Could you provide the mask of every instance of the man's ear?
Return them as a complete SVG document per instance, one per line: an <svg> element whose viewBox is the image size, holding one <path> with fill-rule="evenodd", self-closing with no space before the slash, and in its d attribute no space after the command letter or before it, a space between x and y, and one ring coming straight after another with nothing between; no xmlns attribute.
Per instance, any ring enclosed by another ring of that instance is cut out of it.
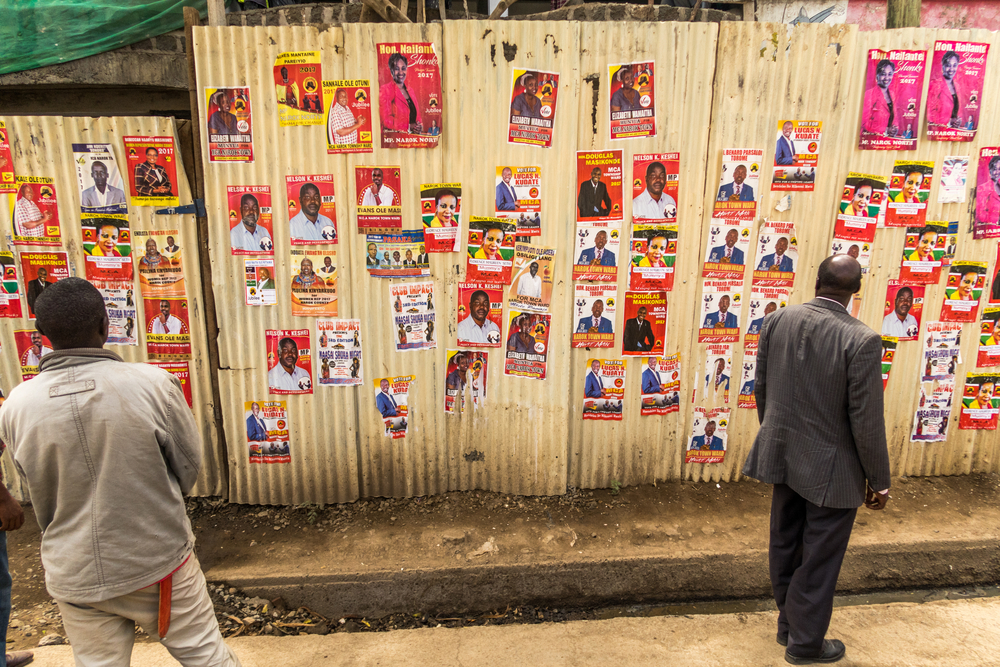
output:
<svg viewBox="0 0 1000 667"><path fill-rule="evenodd" d="M106 343L108 337L109 331L109 316L105 310L100 327L100 336L102 340L102 343Z"/></svg>

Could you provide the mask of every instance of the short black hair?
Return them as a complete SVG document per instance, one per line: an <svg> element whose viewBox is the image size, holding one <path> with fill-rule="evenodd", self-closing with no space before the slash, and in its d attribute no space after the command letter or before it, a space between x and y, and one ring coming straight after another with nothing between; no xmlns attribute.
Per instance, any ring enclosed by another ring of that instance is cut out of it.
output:
<svg viewBox="0 0 1000 667"><path fill-rule="evenodd" d="M853 294L860 290L862 277L861 264L845 255L835 255L826 258L820 265L817 272L817 289L825 288ZM855 267L834 267L834 257L847 257Z"/></svg>
<svg viewBox="0 0 1000 667"><path fill-rule="evenodd" d="M477 290L472 293L469 299L470 306L473 301L480 295L481 295L489 301L489 297L488 293L484 290Z"/></svg>
<svg viewBox="0 0 1000 667"><path fill-rule="evenodd" d="M242 195L240 201L240 205L241 209L246 202L250 200L259 207L259 202L257 197L250 193L246 193Z"/></svg>
<svg viewBox="0 0 1000 667"><path fill-rule="evenodd" d="M908 292L910 297L913 298L913 289L907 286L904 286L898 290L895 296L894 301L900 299L904 292Z"/></svg>
<svg viewBox="0 0 1000 667"><path fill-rule="evenodd" d="M37 330L48 338L56 347L65 348L81 347L101 326L106 315L104 299L96 287L84 279L76 277L67 277L44 289L35 301L34 309Z"/></svg>
<svg viewBox="0 0 1000 667"><path fill-rule="evenodd" d="M646 171L645 180L648 181L651 175L654 168L658 167L662 169L666 172L666 169L662 162L654 161L648 165Z"/></svg>
<svg viewBox="0 0 1000 667"><path fill-rule="evenodd" d="M405 64L409 65L407 59L403 54L397 52L390 55L388 61L387 65L391 70L395 62L401 61Z"/></svg>
<svg viewBox="0 0 1000 667"><path fill-rule="evenodd" d="M297 343L293 338L289 337L284 337L280 339L278 346L279 353L282 347L283 348L287 343L291 343L295 348L297 352L298 350Z"/></svg>
<svg viewBox="0 0 1000 667"><path fill-rule="evenodd" d="M300 187L299 194L300 199L304 196L307 191L311 189L316 191L317 196L321 194L318 186L310 182L306 182Z"/></svg>

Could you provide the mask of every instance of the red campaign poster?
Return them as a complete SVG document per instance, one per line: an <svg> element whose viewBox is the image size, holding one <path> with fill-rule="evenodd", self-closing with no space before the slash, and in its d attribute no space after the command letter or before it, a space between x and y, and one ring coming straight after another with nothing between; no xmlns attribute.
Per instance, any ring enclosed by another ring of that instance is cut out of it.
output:
<svg viewBox="0 0 1000 667"><path fill-rule="evenodd" d="M51 344L47 338L35 330L14 330L16 348L21 369L22 380L29 380L39 373L38 367L40 360L43 356L53 351Z"/></svg>
<svg viewBox="0 0 1000 667"><path fill-rule="evenodd" d="M0 194L5 193L10 193L16 191L13 163L10 142L10 131L7 127L5 121L0 120Z"/></svg>
<svg viewBox="0 0 1000 667"><path fill-rule="evenodd" d="M641 383L641 407L640 414L644 416L669 414L679 411L680 367L680 353L660 358L653 356L643 360L646 364L640 377Z"/></svg>
<svg viewBox="0 0 1000 667"><path fill-rule="evenodd" d="M883 176L853 172L849 172L842 192L842 198L838 205L834 237L841 239L867 242L871 243L874 239L878 219L887 198L886 182Z"/></svg>
<svg viewBox="0 0 1000 667"><path fill-rule="evenodd" d="M991 282L990 280L991 290L988 300L989 304L1000 304L1000 242L998 242L996 252L996 259L993 265L993 276Z"/></svg>
<svg viewBox="0 0 1000 667"><path fill-rule="evenodd" d="M516 225L508 219L471 216L469 223L466 270L466 280L472 282L497 282L510 285L515 248Z"/></svg>
<svg viewBox="0 0 1000 667"><path fill-rule="evenodd" d="M688 445L685 455L685 463L720 463L724 462L727 446L727 430L730 413L730 408L717 408L709 409L702 407L695 407L692 425L692 437Z"/></svg>
<svg viewBox="0 0 1000 667"><path fill-rule="evenodd" d="M13 245L57 246L61 244L59 215L54 179L49 177L29 176L17 175L14 190L8 194L8 202L13 222Z"/></svg>
<svg viewBox="0 0 1000 667"><path fill-rule="evenodd" d="M1000 375L993 374L967 373L966 380L961 400L959 428L963 430L996 430L1000 411Z"/></svg>
<svg viewBox="0 0 1000 667"><path fill-rule="evenodd" d="M577 222L588 221L594 222L623 219L623 209L622 205L623 191L622 183L623 175L621 150L612 151L577 151L577 182L578 186L577 207Z"/></svg>
<svg viewBox="0 0 1000 667"><path fill-rule="evenodd" d="M556 113L556 101L558 93L559 79L558 73L522 69L514 68L513 73L508 129L508 143L533 145L547 148L551 147Z"/></svg>
<svg viewBox="0 0 1000 667"><path fill-rule="evenodd" d="M275 330L269 329L265 331L268 376L268 394L313 394L310 340L310 333L308 329L296 330Z"/></svg>
<svg viewBox="0 0 1000 667"><path fill-rule="evenodd" d="M125 152L131 203L135 206L179 206L177 171L177 160L172 136L125 136L123 140Z"/></svg>
<svg viewBox="0 0 1000 667"><path fill-rule="evenodd" d="M497 283L468 283L458 283L457 331L456 335L459 346L464 348L473 347L501 347L502 314L504 285Z"/></svg>
<svg viewBox="0 0 1000 667"><path fill-rule="evenodd" d="M927 53L921 50L893 50L888 52L873 48L868 53L868 62L861 116L861 126L858 147L863 150L913 150L917 148L922 87Z"/></svg>
<svg viewBox="0 0 1000 667"><path fill-rule="evenodd" d="M671 291L674 283L674 272L677 248L677 224L640 224L636 222L633 226L631 245L631 257L629 279L629 289L640 291L645 290L658 290Z"/></svg>
<svg viewBox="0 0 1000 667"><path fill-rule="evenodd" d="M947 322L972 322L977 320L979 300L985 284L987 266L985 262L953 261L950 267L945 292L945 299L942 305L940 320Z"/></svg>
<svg viewBox="0 0 1000 667"><path fill-rule="evenodd" d="M976 367L993 367L1000 366L1000 306L986 306L983 311L979 336L979 343Z"/></svg>
<svg viewBox="0 0 1000 667"><path fill-rule="evenodd" d="M611 140L632 138L651 137L656 135L654 61L609 65L610 97L610 136Z"/></svg>
<svg viewBox="0 0 1000 667"><path fill-rule="evenodd" d="M968 42L936 41L933 50L927 102L927 137L933 141L972 141L975 137L979 122L989 44Z"/></svg>
<svg viewBox="0 0 1000 667"><path fill-rule="evenodd" d="M441 80L438 57L432 43L377 43L379 95L379 110L383 148L420 148L437 146L442 130L442 105Z"/></svg>
<svg viewBox="0 0 1000 667"><path fill-rule="evenodd" d="M624 302L624 328L622 354L626 356L663 355L668 310L667 293L663 291L645 292L626 291Z"/></svg>
<svg viewBox="0 0 1000 667"><path fill-rule="evenodd" d="M144 310L147 321L146 330L146 345L148 357L152 359L191 359L191 343L188 302L187 298L162 297L158 299L143 299Z"/></svg>
<svg viewBox="0 0 1000 667"><path fill-rule="evenodd" d="M28 317L34 319L33 307L36 299L47 286L69 276L67 253L63 252L20 252L22 275L25 286L26 299L28 307Z"/></svg>
<svg viewBox="0 0 1000 667"><path fill-rule="evenodd" d="M279 123L280 127L304 125L322 125L324 106L320 57L319 51L304 51L302 52L285 52L278 55L273 66L273 79L275 87Z"/></svg>
<svg viewBox="0 0 1000 667"><path fill-rule="evenodd" d="M290 427L288 418L286 401L244 401L244 421L246 429L246 443L248 450L248 461L252 464L257 463L270 464L291 462L289 436Z"/></svg>
<svg viewBox="0 0 1000 667"><path fill-rule="evenodd" d="M723 218L748 224L754 220L760 191L759 180L763 156L763 149L725 148L723 152L722 169L712 214L713 218Z"/></svg>
<svg viewBox="0 0 1000 667"><path fill-rule="evenodd" d="M541 234L541 168L537 166L497 166L496 171L494 208L496 217L515 219L518 227L518 236L537 236Z"/></svg>
<svg viewBox="0 0 1000 667"><path fill-rule="evenodd" d="M324 96L328 107L327 132L327 154L372 153L372 127L369 79L360 80L341 80L323 81Z"/></svg>
<svg viewBox="0 0 1000 667"><path fill-rule="evenodd" d="M888 199L885 223L885 227L906 227L923 225L926 219L927 201L929 197L933 174L934 162L919 162L896 159L888 188Z"/></svg>
<svg viewBox="0 0 1000 667"><path fill-rule="evenodd" d="M477 409L485 405L488 383L488 352L476 350L447 350L446 355L447 360L445 372L445 401L444 410L446 414L459 414L467 410L467 394L471 393L471 401L473 409Z"/></svg>
<svg viewBox="0 0 1000 667"><path fill-rule="evenodd" d="M232 255L273 255L273 228L270 186L227 186L228 214L228 222Z"/></svg>
<svg viewBox="0 0 1000 667"><path fill-rule="evenodd" d="M763 286L793 286L796 268L799 259L795 223L787 222L767 222L760 228L757 241L756 266L752 276L752 284Z"/></svg>
<svg viewBox="0 0 1000 667"><path fill-rule="evenodd" d="M884 317L881 329L881 334L887 336L894 336L900 341L916 340L919 332L925 289L925 285L907 284L897 280L889 280L887 288L884 310Z"/></svg>
<svg viewBox="0 0 1000 667"><path fill-rule="evenodd" d="M548 342L551 335L551 314L529 313L508 309L508 324L504 362L504 375L540 380L545 380L547 372Z"/></svg>
<svg viewBox="0 0 1000 667"><path fill-rule="evenodd" d="M3 272L0 282L0 318L22 318L22 311L18 278L18 271L13 253L8 251L0 251L0 266Z"/></svg>
<svg viewBox="0 0 1000 667"><path fill-rule="evenodd" d="M355 186L357 209L357 221L359 233L391 233L402 229L401 202L401 179L399 166L355 166Z"/></svg>
<svg viewBox="0 0 1000 667"><path fill-rule="evenodd" d="M771 187L771 191L813 191L815 186L816 172L822 132L822 122L805 120L778 120L778 133L775 140L775 148Z"/></svg>
<svg viewBox="0 0 1000 667"><path fill-rule="evenodd" d="M622 421L622 416L627 359L588 359L584 385L584 399L582 415L583 420L605 420Z"/></svg>
<svg viewBox="0 0 1000 667"><path fill-rule="evenodd" d="M238 88L205 88L209 162L243 162L250 163L254 162L250 90L247 86Z"/></svg>
<svg viewBox="0 0 1000 667"><path fill-rule="evenodd" d="M439 253L458 252L460 248L461 184L456 183L421 184L421 216L423 227L425 250L429 253ZM424 263L430 258L425 258Z"/></svg>
<svg viewBox="0 0 1000 667"><path fill-rule="evenodd" d="M632 216L634 221L642 220L664 220L675 223L677 216L677 205L679 185L679 152L656 154L635 154L633 158L632 179Z"/></svg>
<svg viewBox="0 0 1000 667"><path fill-rule="evenodd" d="M1000 237L1000 147L985 147L980 150L977 172L977 185L975 193L975 210L973 230L973 239Z"/></svg>
<svg viewBox="0 0 1000 667"><path fill-rule="evenodd" d="M921 227L908 227L905 241L899 278L902 282L925 284L936 284L939 279L948 240L947 231L947 223L932 221Z"/></svg>
<svg viewBox="0 0 1000 667"><path fill-rule="evenodd" d="M752 225L733 220L712 218L702 272L702 276L708 278L738 279L742 282L749 253Z"/></svg>
<svg viewBox="0 0 1000 667"><path fill-rule="evenodd" d="M81 220L82 243L85 256L85 275L87 280L131 281L133 277L133 265L131 255L132 240L127 216L107 215L102 217L86 217Z"/></svg>
<svg viewBox="0 0 1000 667"><path fill-rule="evenodd" d="M181 384L182 391L188 406L193 408L193 404L189 361L168 361L160 362L152 361L148 364L162 369L170 373L176 377Z"/></svg>
<svg viewBox="0 0 1000 667"><path fill-rule="evenodd" d="M320 174L316 175L286 175L287 212L291 245L316 244L338 244L334 181L332 174Z"/></svg>
<svg viewBox="0 0 1000 667"><path fill-rule="evenodd" d="M698 342L717 343L735 342L739 341L743 281L741 277L731 280L703 280L702 305L699 316L701 320L698 338Z"/></svg>

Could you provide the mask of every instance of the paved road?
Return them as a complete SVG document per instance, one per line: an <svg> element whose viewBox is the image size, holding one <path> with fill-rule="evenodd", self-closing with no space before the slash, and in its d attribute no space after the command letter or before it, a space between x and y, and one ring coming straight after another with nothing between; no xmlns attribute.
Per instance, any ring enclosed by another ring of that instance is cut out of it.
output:
<svg viewBox="0 0 1000 667"><path fill-rule="evenodd" d="M418 665L477 667L521 666L548 667L625 664L682 667L758 667L784 665L783 649L774 642L775 612L763 612L676 617L624 618L600 621L446 629L429 629L321 636L237 638L231 642L245 667L393 666ZM904 667L962 667L1000 664L1000 597L916 604L902 603L836 608L830 635L844 640L848 648L841 666ZM158 644L137 645L132 667L159 667L175 664ZM72 667L70 646L38 648L35 667Z"/></svg>

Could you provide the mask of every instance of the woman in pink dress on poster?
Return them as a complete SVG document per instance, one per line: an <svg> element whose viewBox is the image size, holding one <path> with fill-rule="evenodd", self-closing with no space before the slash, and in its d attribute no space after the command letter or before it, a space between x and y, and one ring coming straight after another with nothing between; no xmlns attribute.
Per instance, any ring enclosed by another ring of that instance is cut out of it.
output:
<svg viewBox="0 0 1000 667"><path fill-rule="evenodd" d="M967 95L961 84L956 78L960 60L959 55L954 51L948 51L943 55L941 60L940 77L932 77L929 86L927 116L929 125L944 126L955 129L962 128L961 110L967 105Z"/></svg>
<svg viewBox="0 0 1000 667"><path fill-rule="evenodd" d="M407 74L408 62L405 56L399 53L392 53L387 61L393 84L380 86L379 93L379 105L381 122L384 129L401 132L408 132L412 134L419 134L422 130L420 115L412 93L405 84Z"/></svg>
<svg viewBox="0 0 1000 667"><path fill-rule="evenodd" d="M898 127L895 122L898 115L895 102L889 89L896 68L893 62L887 59L883 59L876 64L875 80L876 86L865 91L864 99L862 125L864 131L879 135L894 137L898 134Z"/></svg>

